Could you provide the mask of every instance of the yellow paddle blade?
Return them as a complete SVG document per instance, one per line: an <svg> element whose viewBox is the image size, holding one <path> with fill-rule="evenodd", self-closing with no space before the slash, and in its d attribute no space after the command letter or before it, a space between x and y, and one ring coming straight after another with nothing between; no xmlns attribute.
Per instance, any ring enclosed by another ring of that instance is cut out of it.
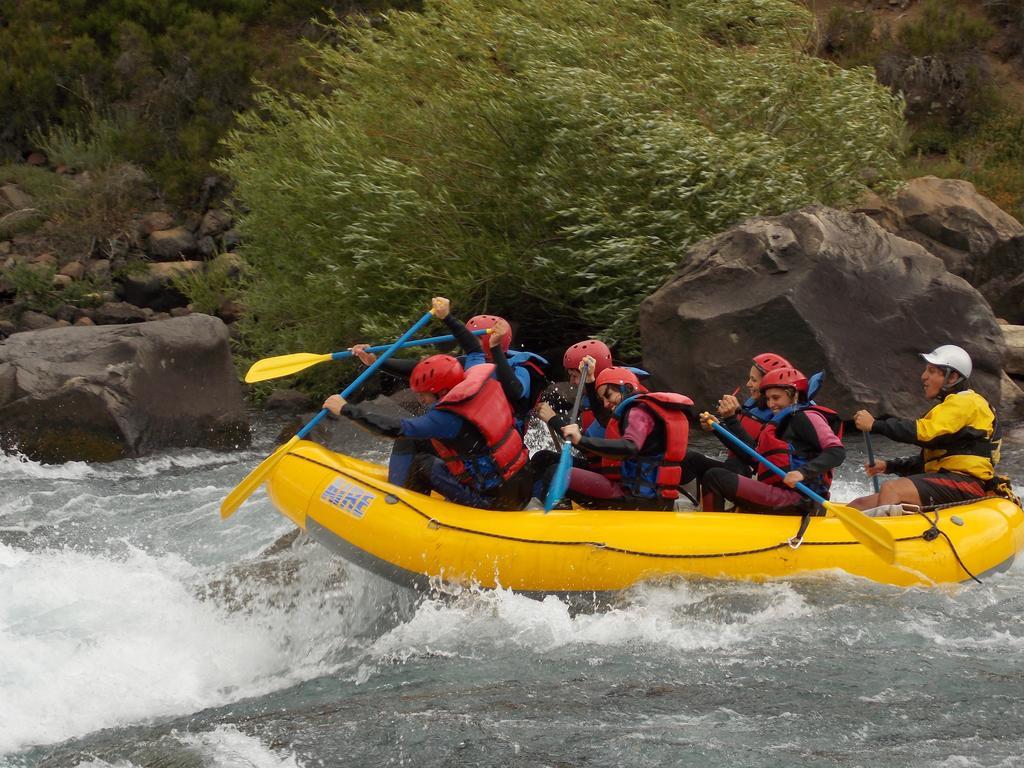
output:
<svg viewBox="0 0 1024 768"><path fill-rule="evenodd" d="M860 511L852 507L832 502L826 501L823 506L841 521L855 538L870 549L880 558L891 564L895 562L895 542L891 532L874 519L866 516Z"/></svg>
<svg viewBox="0 0 1024 768"><path fill-rule="evenodd" d="M231 516L252 493L264 483L279 462L300 439L297 435L277 449L245 477L228 495L221 504L220 511L222 519L226 519Z"/></svg>
<svg viewBox="0 0 1024 768"><path fill-rule="evenodd" d="M301 371L313 365L332 359L332 354L296 353L262 359L255 362L247 372L244 379L246 383L251 383L288 376Z"/></svg>

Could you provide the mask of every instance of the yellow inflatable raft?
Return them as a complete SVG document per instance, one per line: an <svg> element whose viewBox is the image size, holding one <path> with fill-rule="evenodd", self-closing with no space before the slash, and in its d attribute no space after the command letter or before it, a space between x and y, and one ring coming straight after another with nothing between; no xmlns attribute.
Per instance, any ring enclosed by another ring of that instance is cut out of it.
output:
<svg viewBox="0 0 1024 768"><path fill-rule="evenodd" d="M879 582L904 586L962 582L1010 567L1024 540L1024 513L1015 503L1001 498L989 498L932 513L878 519L896 537L896 563L889 565L855 540L837 518L812 517L800 543L794 540L802 521L797 517L729 513L606 511L503 512L467 508L388 484L384 467L332 452L312 442L298 442L276 467L267 484L275 507L316 539L346 559L402 585L424 588L433 580L536 593L604 592L621 590L641 581L680 575L751 579L786 577L810 571L838 569Z"/></svg>

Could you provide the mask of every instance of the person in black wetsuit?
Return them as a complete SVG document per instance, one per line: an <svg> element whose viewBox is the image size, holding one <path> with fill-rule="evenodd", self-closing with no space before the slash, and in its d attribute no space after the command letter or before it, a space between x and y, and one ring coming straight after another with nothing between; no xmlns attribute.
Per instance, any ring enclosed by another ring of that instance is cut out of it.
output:
<svg viewBox="0 0 1024 768"><path fill-rule="evenodd" d="M450 301L444 297L434 297L432 301L435 317L443 322L463 351L459 361L465 371L493 360L495 376L512 407L517 428L522 435L527 427L536 396L543 388L543 373L539 364L547 364L544 359L527 352L509 352L512 336L510 327L503 318L487 315L477 315L465 324L450 314ZM410 437L401 437L395 441L389 461L389 482L404 486L408 481L415 457L420 453L434 454L434 448L429 441ZM391 358L381 366L380 371L404 380L409 380L418 361L413 359ZM356 344L350 350L365 365L370 365L377 359L376 355L366 351L368 344ZM481 338L473 334L474 330L490 330L481 343ZM492 354L499 346L505 354Z"/></svg>
<svg viewBox="0 0 1024 768"><path fill-rule="evenodd" d="M414 457L404 486L421 494L436 491L455 503L487 509L521 509L530 497L533 484L532 474L526 469L528 454L514 423L510 405L493 375L493 365L477 366L467 375L456 358L446 355L433 355L417 363L412 373L410 384L421 403L429 407L423 416L404 418L375 412L366 406L348 403L339 395L330 396L323 404L332 414L345 416L369 431L391 439L407 438L431 441L434 453L420 452Z"/></svg>
<svg viewBox="0 0 1024 768"><path fill-rule="evenodd" d="M761 380L760 387L767 405L773 412L772 420L760 431L756 443L733 416L723 424L731 433L756 449L762 457L786 471L784 479L760 463L753 464L758 476L754 479L722 467L709 469L704 476L702 490L702 508L706 511L724 511L724 500L732 501L744 512L794 515L818 512L804 495L794 489L798 481L828 500L833 469L845 460L845 450L838 433L842 424L835 412L807 400L808 380L803 374L793 368L780 368L767 373ZM700 416L702 421L718 421L706 412Z"/></svg>
<svg viewBox="0 0 1024 768"><path fill-rule="evenodd" d="M762 353L753 357L746 384L748 396L741 404L735 393L723 395L717 402L717 416L728 423L730 431L740 427L755 443L763 428L771 421L773 414L764 402L759 383L764 375L773 370L792 367L786 359L774 353ZM730 448L725 460L718 460L690 448L683 463L682 483L686 484L694 479L698 480L698 491L704 475L709 469L722 468L749 477L753 471L746 459L738 456ZM702 426L707 432L711 428L702 422Z"/></svg>

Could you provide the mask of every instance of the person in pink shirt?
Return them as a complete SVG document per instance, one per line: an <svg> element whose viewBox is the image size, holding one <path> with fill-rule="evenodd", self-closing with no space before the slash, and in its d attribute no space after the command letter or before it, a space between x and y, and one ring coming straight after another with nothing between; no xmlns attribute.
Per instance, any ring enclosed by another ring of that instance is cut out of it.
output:
<svg viewBox="0 0 1024 768"><path fill-rule="evenodd" d="M726 421L723 426L758 452L767 461L786 470L784 479L761 463L754 462L755 479L723 467L710 469L704 474L702 484L702 507L704 511L725 511L725 500L733 502L739 512L784 515L824 514L794 486L800 482L828 500L833 470L845 460L845 450L841 440L841 421L835 412L808 400L808 380L798 369L778 368L765 374L759 385L765 401L773 416L754 439L735 419ZM701 415L702 422L719 421L706 413Z"/></svg>
<svg viewBox="0 0 1024 768"><path fill-rule="evenodd" d="M597 394L612 416L603 437L584 435L576 423L562 427L562 433L577 449L601 458L598 470L572 468L567 496L583 506L607 508L648 509L671 509L678 494L682 461L686 454L689 426L687 414L692 402L688 397L674 393L645 391L632 371L621 367L610 367L600 372L595 382Z"/></svg>

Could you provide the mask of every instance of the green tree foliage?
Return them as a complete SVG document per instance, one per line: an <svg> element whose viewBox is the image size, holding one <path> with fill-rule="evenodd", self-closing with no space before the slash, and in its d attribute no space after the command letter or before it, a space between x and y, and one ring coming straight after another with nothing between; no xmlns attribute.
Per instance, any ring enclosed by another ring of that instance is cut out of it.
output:
<svg viewBox="0 0 1024 768"><path fill-rule="evenodd" d="M897 36L900 43L911 55L918 56L940 55L947 56L973 51L986 42L994 33L994 29L986 20L969 15L956 0L926 0L921 16L916 22L902 26Z"/></svg>
<svg viewBox="0 0 1024 768"><path fill-rule="evenodd" d="M819 37L819 54L838 60L847 65L864 65L872 63L877 54L873 16L866 10L836 5L830 9L821 26Z"/></svg>
<svg viewBox="0 0 1024 768"><path fill-rule="evenodd" d="M423 311L434 292L452 296L460 313L487 309L523 320L534 336L550 343L595 330L627 351L635 348L638 305L677 266L686 246L753 214L773 214L813 201L841 203L860 193L862 173L890 179L901 128L900 103L865 70L844 70L803 53L789 42L791 31L808 29L807 11L787 0L735 3L689 0L675 8L647 0L498 0L453 0L428 5L424 14L391 13L383 26L352 25L336 30L340 45L316 48L318 72L330 89L320 98L295 97L267 89L229 137L230 157L224 162L246 207L243 223L255 279L248 290L249 338L257 352L328 349L356 338L386 340ZM722 29L743 30L742 46L731 45ZM762 9L761 23L750 24L750 8ZM731 23L724 17L729 6L740 15Z"/></svg>
<svg viewBox="0 0 1024 768"><path fill-rule="evenodd" d="M863 170L885 179L895 172L901 103L863 70L843 71L788 44L788 31L809 25L805 10L787 1L735 3L740 15L732 26L722 21L729 2L690 0L672 8L646 0L592 2L587 0L454 0L428 4L425 14L391 13L385 27L352 26L337 30L341 45L316 48L318 72L331 90L321 98L300 98L265 89L254 111L229 136L230 156L224 163L246 208L247 254L258 276L248 291L249 338L258 352L331 348L356 338L388 339L421 312L435 292L451 296L461 313L484 308L521 319L534 336L552 342L596 330L628 351L635 348L638 304L677 266L686 246L753 214L773 214L814 201L837 204L859 194ZM709 18L714 28L762 32L755 45L734 46L709 33ZM770 9L766 23L750 26L749 9Z"/></svg>
<svg viewBox="0 0 1024 768"><path fill-rule="evenodd" d="M104 92L109 78L109 66L95 42L86 35L65 31L57 32L60 16L57 3L43 0L26 0L22 2L0 4L0 61L5 62L0 68L0 143L16 144L37 127L57 121L75 121L87 95Z"/></svg>
<svg viewBox="0 0 1024 768"><path fill-rule="evenodd" d="M300 30L316 29L307 22L312 17L329 18L330 6L346 12L371 11L390 5L411 6L410 0L327 3L317 0L114 0L100 3L91 0L0 0L0 120L0 155L13 160L22 150L39 148L38 136L75 135L80 144L103 142L101 154L137 164L152 174L171 196L182 201L197 192L199 181L211 171L210 162L218 156L220 138L232 123L234 113L249 106L254 73L270 82L285 82L294 88L315 90L315 81L306 74L305 80L295 76Z"/></svg>
<svg viewBox="0 0 1024 768"><path fill-rule="evenodd" d="M1005 39L1003 45L1006 56L1019 55L1024 52L1024 0L983 0L983 6L993 21L1005 30Z"/></svg>

